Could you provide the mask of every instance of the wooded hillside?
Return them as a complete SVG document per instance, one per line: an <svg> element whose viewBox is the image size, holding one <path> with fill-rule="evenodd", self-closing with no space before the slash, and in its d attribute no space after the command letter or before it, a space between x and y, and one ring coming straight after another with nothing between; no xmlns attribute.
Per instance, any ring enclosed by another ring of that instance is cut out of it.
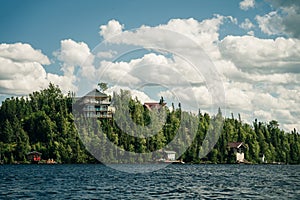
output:
<svg viewBox="0 0 300 200"><path fill-rule="evenodd" d="M234 163L228 147L228 142L240 141L246 144L245 158L252 163L261 163L261 156L265 155L267 163L278 162L296 164L300 164L300 136L295 129L289 133L285 132L279 128L278 122L274 120L267 123L254 120L253 124L243 123L240 119L230 118L223 118L221 110L214 116L199 111L197 115L183 111L179 105L170 110L163 106L165 121L162 129L152 136L147 138L142 138L130 136L140 132L139 127L151 125L155 126L159 119L143 106L138 99L132 99L129 91L120 91L119 95L115 92L112 98L116 109L129 110L131 118L134 123L130 130L136 132L129 135L123 131L113 120L107 120L99 121L99 125L106 130L107 137L116 145L127 151L143 153L160 149L173 140L178 131L189 133L195 133L193 143L181 157L185 162L198 163L202 162L223 163ZM60 89L51 83L48 88L31 94L27 97L5 99L0 108L0 158L4 163L25 162L27 152L34 150L41 152L43 159L53 158L60 163L93 163L98 161L89 154L81 141L74 123L74 117L72 113L72 94L63 95ZM211 137L219 137L214 149L206 156L200 159L199 155L210 145ZM126 120L126 116L118 115L116 121ZM184 137L181 141L177 142L179 148L184 147ZM93 141L101 144L101 137ZM205 140L205 136L209 133L213 135ZM130 102L124 108L123 102Z"/></svg>

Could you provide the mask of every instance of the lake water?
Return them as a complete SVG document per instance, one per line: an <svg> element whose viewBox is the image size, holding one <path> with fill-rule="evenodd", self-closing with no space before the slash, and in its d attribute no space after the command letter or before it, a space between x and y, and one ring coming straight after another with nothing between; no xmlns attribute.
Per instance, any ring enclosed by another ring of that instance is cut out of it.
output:
<svg viewBox="0 0 300 200"><path fill-rule="evenodd" d="M251 199L300 199L300 166L292 165L170 165L160 170L149 173L127 173L110 168L103 165L2 165L0 168L0 199L18 199L22 198L29 199L137 199ZM152 168L156 165L118 165L118 167L129 168L133 169L136 168Z"/></svg>

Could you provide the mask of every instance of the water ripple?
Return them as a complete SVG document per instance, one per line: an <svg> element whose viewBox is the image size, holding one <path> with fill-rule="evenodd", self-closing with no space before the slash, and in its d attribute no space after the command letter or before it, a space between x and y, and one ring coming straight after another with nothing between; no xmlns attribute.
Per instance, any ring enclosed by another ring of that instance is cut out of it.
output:
<svg viewBox="0 0 300 200"><path fill-rule="evenodd" d="M0 199L6 198L11 199L61 199L65 198L70 199L297 199L300 195L300 166L292 165L277 166L269 165L171 165L161 170L149 173L139 174L130 174L114 170L102 165L57 165L53 166L43 165L4 165L0 167ZM154 166L144 166L149 168Z"/></svg>

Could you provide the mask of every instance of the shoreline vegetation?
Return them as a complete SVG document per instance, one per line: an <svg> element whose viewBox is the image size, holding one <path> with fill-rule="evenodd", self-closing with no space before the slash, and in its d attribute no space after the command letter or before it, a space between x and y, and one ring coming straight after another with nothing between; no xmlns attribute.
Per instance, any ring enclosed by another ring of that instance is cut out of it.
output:
<svg viewBox="0 0 300 200"><path fill-rule="evenodd" d="M139 153L153 152L162 148L175 138L177 132L183 132L182 136L178 140L172 151L180 152L184 146L185 137L192 133L196 133L192 143L178 159L187 164L232 164L236 162L234 154L228 146L228 142L240 141L245 144L245 159L251 164L300 164L300 135L295 129L290 132L286 132L280 129L277 121L261 122L255 119L252 124L243 123L239 115L238 120L232 115L231 119L223 116L221 110L214 116L204 113L195 114L183 111L180 104L176 108L173 103L171 111L167 107L163 107L166 119L162 129L156 134L148 138L133 137L122 131L117 124L109 120L98 121L96 126L105 127L107 138L116 145L125 151ZM3 101L0 110L0 164L29 164L26 154L31 151L41 152L42 162L46 164L49 159L53 159L53 164L101 164L87 150L82 141L88 139L90 135L83 139L78 133L75 123L75 119L72 110L72 106L74 94L63 95L58 86L50 84L48 88L34 92L27 97L10 98ZM132 130L137 130L152 123L156 120L149 110L145 108L137 98L133 99L128 91L122 91L114 93L113 98L115 105L118 109L128 109L134 124ZM94 145L105 145L103 140L95 134L91 140ZM104 163L114 163L113 150L107 153L107 160L103 160ZM214 146L207 155L200 159L199 155ZM125 101L130 103L126 107L121 103ZM213 138L218 137L218 141L214 145ZM137 164L143 161L130 161ZM206 138L207 134L211 134L210 138ZM118 162L126 164L126 160ZM120 120L123 116L119 116Z"/></svg>

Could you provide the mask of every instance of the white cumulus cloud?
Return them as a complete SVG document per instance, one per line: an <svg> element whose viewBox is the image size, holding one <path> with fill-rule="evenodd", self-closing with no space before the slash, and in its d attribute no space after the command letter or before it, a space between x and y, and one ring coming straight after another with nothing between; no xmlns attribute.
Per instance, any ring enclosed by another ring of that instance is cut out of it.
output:
<svg viewBox="0 0 300 200"><path fill-rule="evenodd" d="M48 84L47 82L46 73L42 65L45 64L50 64L48 57L43 54L40 50L36 50L32 48L29 44L16 43L14 44L0 44L0 94L24 94L41 88Z"/></svg>
<svg viewBox="0 0 300 200"><path fill-rule="evenodd" d="M100 30L99 34L105 39L106 39L115 35L117 35L121 33L124 27L124 25L121 25L118 21L114 20L110 20L107 25L102 25L100 26Z"/></svg>
<svg viewBox="0 0 300 200"><path fill-rule="evenodd" d="M270 35L279 35L284 34L285 30L284 29L283 20L281 16L275 11L273 11L263 16L256 16L256 19L260 28L262 32L267 34Z"/></svg>
<svg viewBox="0 0 300 200"><path fill-rule="evenodd" d="M284 35L300 39L300 28L298 25L300 21L300 1L277 0L271 0L273 1L268 1L271 3L273 10L270 12L264 15L260 16L260 15L256 16L256 21L257 21L262 32L263 32L269 35Z"/></svg>
<svg viewBox="0 0 300 200"><path fill-rule="evenodd" d="M66 39L61 41L61 47L59 51L54 53L55 56L63 63L62 70L64 71L65 75L73 75L74 73L74 68L77 66L81 66L85 64L89 61L87 60L91 54L88 45L83 42L76 42L70 39Z"/></svg>
<svg viewBox="0 0 300 200"><path fill-rule="evenodd" d="M13 44L0 44L0 93L7 95L26 95L31 92L39 90L47 87L50 82L59 85L64 92L67 92L75 88L72 84L72 77L60 76L55 74L47 73L44 66L50 64L48 57L39 50L34 49L31 45L27 44L19 43Z"/></svg>
<svg viewBox="0 0 300 200"><path fill-rule="evenodd" d="M133 96L137 96L142 102L158 100L163 95L170 105L173 100L181 102L183 108L195 110L199 109L209 111L219 94L211 83L216 83L221 80L222 89L225 93L227 109L235 114L241 113L243 120L250 122L256 118L263 121L277 119L284 129L295 128L300 129L298 122L300 115L299 103L300 99L300 40L293 38L276 37L272 39L262 39L254 36L251 32L254 26L250 19L246 19L239 25L252 35L219 37L220 27L225 23L237 23L236 19L230 16L215 15L214 17L200 21L192 18L188 19L172 19L165 24L161 24L153 27L144 25L134 30L124 30L124 25L113 19L105 25L100 25L100 34L107 44L144 48L144 52L140 54L136 51L128 52L126 48L109 49L105 48L98 51L91 51L87 44L69 39L62 40L60 49L54 53L60 64L63 72L63 76L45 72L44 65L50 64L48 57L28 44L0 44L0 94L25 94L47 86L50 81L58 85L64 90L76 90L78 86L89 91L91 86L96 87L98 82L108 82L110 87L107 91L111 93L120 89L130 89ZM265 22L265 31L271 34L275 31L264 20L269 18L258 18L260 29ZM164 88L156 93L147 93L150 86ZM90 81L89 85L79 84L80 80ZM277 33L287 31L286 26ZM131 52L134 57L129 57ZM271 15L278 15L277 12Z"/></svg>
<svg viewBox="0 0 300 200"><path fill-rule="evenodd" d="M35 50L31 45L27 44L20 43L8 44L2 43L4 44L0 44L0 57L5 58L11 60L15 62L23 63L24 62L36 62L38 63L47 65L51 63L50 62L47 56L44 55L41 51L42 50Z"/></svg>
<svg viewBox="0 0 300 200"><path fill-rule="evenodd" d="M172 19L167 23L152 27L143 25L133 31L127 30L119 32L119 36L107 42L118 44L142 46L146 48L163 46L165 52L186 52L182 55L192 60L200 56L196 52L197 48L202 47L207 56L211 59L222 78L226 97L226 104L228 109L236 114L241 113L243 120L250 122L256 118L263 121L275 119L284 124L284 128L291 127L296 124L295 119L300 118L299 99L299 91L294 88L299 88L300 80L299 66L300 62L300 44L298 39L280 37L273 39L263 39L255 37L251 29L256 28L249 18L240 24L241 29L249 30L250 36L227 36L223 39L219 40L219 27L227 21L236 23L234 18L215 15L213 18L200 21L193 19ZM111 70L107 71L108 77L119 81L119 84L129 85L142 84L144 79L150 82L163 82L171 86L157 95L166 98L181 101L183 107L190 109L202 108L207 111L213 104L213 89L206 87L205 80L214 78L210 76L195 76L195 71L191 70L185 60L173 55L170 59L163 51L161 56L152 53L128 61L108 62ZM188 80L190 85L177 85L173 82L179 81L181 76ZM177 34L169 34L173 32L187 38L194 42L182 42ZM138 66L149 66L139 71ZM166 30L164 34L161 30Z"/></svg>
<svg viewBox="0 0 300 200"><path fill-rule="evenodd" d="M299 71L298 67L300 63L300 40L294 39L286 39L281 37L274 39L263 39L257 38L253 36L226 36L220 43L220 49L224 57L234 62L237 67L245 71L251 71L256 68L261 73L279 72L284 73L293 73Z"/></svg>
<svg viewBox="0 0 300 200"><path fill-rule="evenodd" d="M249 30L255 27L255 25L247 18L246 17L245 21L240 24L240 27L246 30Z"/></svg>
<svg viewBox="0 0 300 200"><path fill-rule="evenodd" d="M249 8L253 8L255 5L255 0L244 0L239 3L241 4L239 4L241 9L244 10L248 10Z"/></svg>

